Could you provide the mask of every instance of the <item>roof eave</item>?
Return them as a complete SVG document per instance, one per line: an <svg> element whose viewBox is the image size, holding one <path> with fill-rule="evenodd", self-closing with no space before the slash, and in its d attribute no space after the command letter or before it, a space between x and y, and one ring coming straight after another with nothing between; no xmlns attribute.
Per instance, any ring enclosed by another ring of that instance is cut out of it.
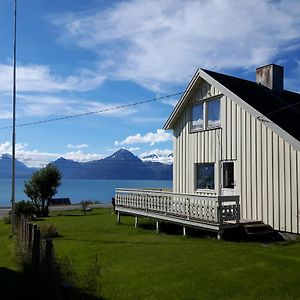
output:
<svg viewBox="0 0 300 300"><path fill-rule="evenodd" d="M300 151L300 141L295 138L290 134L282 128L253 107L234 93L223 85L218 81L206 73L205 70L199 69L198 71L201 77L206 81L217 88L220 92L227 96L255 118L263 122L265 126L269 128L273 131L284 140L288 142L295 150Z"/></svg>
<svg viewBox="0 0 300 300"><path fill-rule="evenodd" d="M164 130L168 130L172 129L175 122L177 118L184 106L187 98L189 97L190 93L193 89L193 88L199 77L199 70L201 69L198 69L193 76L192 80L189 83L185 90L180 99L177 103L169 117L165 123L163 127Z"/></svg>

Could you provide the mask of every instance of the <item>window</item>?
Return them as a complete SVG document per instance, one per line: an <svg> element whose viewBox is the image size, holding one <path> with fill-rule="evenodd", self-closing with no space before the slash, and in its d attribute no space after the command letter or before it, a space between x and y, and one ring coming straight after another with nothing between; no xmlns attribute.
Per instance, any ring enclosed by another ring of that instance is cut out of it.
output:
<svg viewBox="0 0 300 300"><path fill-rule="evenodd" d="M201 163L196 165L197 167L197 189L214 189L214 163Z"/></svg>
<svg viewBox="0 0 300 300"><path fill-rule="evenodd" d="M234 183L234 163L233 161L229 161L227 162L223 162L223 188L233 189L235 184Z"/></svg>
<svg viewBox="0 0 300 300"><path fill-rule="evenodd" d="M215 99L207 102L207 127L215 127L220 126L220 101L219 99Z"/></svg>
<svg viewBox="0 0 300 300"><path fill-rule="evenodd" d="M195 131L209 129L217 127L221 126L220 125L220 100L219 98L217 99L211 100L199 103L192 106L192 110L191 115L192 116L191 123L191 131Z"/></svg>
<svg viewBox="0 0 300 300"><path fill-rule="evenodd" d="M203 117L203 103L199 103L201 104L197 104L192 107L192 125L191 123L192 130L198 130L203 129L204 122Z"/></svg>

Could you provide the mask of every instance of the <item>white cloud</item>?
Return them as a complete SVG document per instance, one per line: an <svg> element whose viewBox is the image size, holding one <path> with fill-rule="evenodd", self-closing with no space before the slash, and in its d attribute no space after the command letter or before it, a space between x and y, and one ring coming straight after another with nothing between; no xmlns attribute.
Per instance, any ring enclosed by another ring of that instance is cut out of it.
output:
<svg viewBox="0 0 300 300"><path fill-rule="evenodd" d="M285 86L289 89L293 90L298 93L300 93L300 59L295 59L296 67L293 71L290 77L285 79Z"/></svg>
<svg viewBox="0 0 300 300"><path fill-rule="evenodd" d="M19 92L36 92L51 93L65 91L75 91L79 92L92 90L98 87L105 80L105 76L102 75L100 71L96 73L85 69L81 70L79 75L73 75L65 77L57 75L50 70L48 66L42 65L22 65L18 64L17 69L17 88ZM9 92L12 88L12 65L4 64L0 64L0 83L1 81L0 90L2 92Z"/></svg>
<svg viewBox="0 0 300 300"><path fill-rule="evenodd" d="M55 115L55 116L79 114L102 110L101 115L105 115L118 117L131 115L137 111L135 107L129 107L117 109L110 109L116 107L123 105L119 103L105 103L100 101L77 98L63 97L46 94L21 94L23 93L17 95L18 106L17 111L18 117L27 116L42 116L42 117ZM11 111L9 111L9 107L11 100L11 96L6 95L2 97L4 108L0 107L0 119L11 119L12 115Z"/></svg>
<svg viewBox="0 0 300 300"><path fill-rule="evenodd" d="M172 134L167 132L166 131L162 129L158 129L155 133L150 132L145 134L143 136L139 133L135 135L126 137L123 141L115 141L115 145L137 144L140 143L147 143L151 145L162 142L171 141L172 139Z"/></svg>
<svg viewBox="0 0 300 300"><path fill-rule="evenodd" d="M111 5L108 9L69 15L63 14L51 18L53 23L63 29L62 40L74 43L81 47L90 49L99 54L99 67L113 78L131 80L154 90L161 90L166 84L186 82L198 67L217 69L240 68L247 68L272 62L279 53L299 49L300 25L299 13L300 9L300 1L294 0L281 0L277 1L261 0L246 1L224 0L191 0L187 1L173 0L159 1L130 0Z"/></svg>
<svg viewBox="0 0 300 300"><path fill-rule="evenodd" d="M29 166L36 167L40 167L46 165L46 164L59 158L59 157L63 157L67 159L71 159L75 161L82 162L86 162L88 161L102 159L104 155L97 153L85 153L81 151L74 151L63 153L52 153L35 150L28 149L29 144L16 143L16 158L22 162ZM11 143L7 141L0 144L0 153L11 153Z"/></svg>
<svg viewBox="0 0 300 300"><path fill-rule="evenodd" d="M131 147L127 149L128 151L132 152L140 150L140 148L138 147Z"/></svg>
<svg viewBox="0 0 300 300"><path fill-rule="evenodd" d="M178 101L178 99L164 99L160 101L163 103L169 105L173 107L175 107Z"/></svg>
<svg viewBox="0 0 300 300"><path fill-rule="evenodd" d="M130 122L132 123L143 124L147 124L152 123L161 124L160 128L165 123L166 119L166 117L158 117L154 116L154 117L141 116L137 116L137 113L135 116L131 116L130 118Z"/></svg>
<svg viewBox="0 0 300 300"><path fill-rule="evenodd" d="M12 117L12 111L6 110L4 109L0 109L0 119L11 119Z"/></svg>
<svg viewBox="0 0 300 300"><path fill-rule="evenodd" d="M89 146L86 144L78 144L74 145L72 144L68 144L67 143L66 148L77 148L78 149L82 148L86 148Z"/></svg>
<svg viewBox="0 0 300 300"><path fill-rule="evenodd" d="M79 162L85 162L102 159L107 156L99 153L86 153L81 150L58 153L53 153L42 151L35 149L30 149L29 143L16 143L16 158L20 161L31 167L39 167L47 165L48 163L56 160L61 157ZM142 160L142 158L151 154L156 154L159 158L150 160L165 163L172 163L173 159L172 157L168 157L172 152L172 150L166 149L154 149L150 151L141 153L139 156ZM12 151L11 142L7 141L0 144L0 155L6 153L11 154ZM132 152L141 150L139 147L131 147L127 149ZM113 153L119 149L110 149ZM80 145L71 145L74 146L82 146L86 144L82 144Z"/></svg>
<svg viewBox="0 0 300 300"><path fill-rule="evenodd" d="M101 154L95 153L85 153L82 151L78 151L74 152L68 152L64 154L60 155L67 159L71 159L80 162L85 162L94 160L98 160L104 158L105 156Z"/></svg>

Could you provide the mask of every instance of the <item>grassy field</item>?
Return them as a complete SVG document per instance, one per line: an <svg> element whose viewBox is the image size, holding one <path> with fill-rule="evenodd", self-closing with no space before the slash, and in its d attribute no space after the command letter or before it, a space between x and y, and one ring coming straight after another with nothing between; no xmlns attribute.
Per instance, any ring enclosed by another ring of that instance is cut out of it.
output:
<svg viewBox="0 0 300 300"><path fill-rule="evenodd" d="M134 229L132 217L122 217L122 225L116 224L114 215L107 209L97 209L85 216L53 216L39 223L52 223L57 226L61 237L55 239L54 246L57 257L70 256L75 268L80 275L92 264L97 256L101 266L102 295L106 299L300 299L300 243L263 244L220 241L213 238L195 237L184 237L180 235L163 233L157 234L153 230L142 228ZM6 225L1 224L0 229L0 267L14 268L11 255L11 245L7 237L9 229ZM145 219L144 224L149 222Z"/></svg>

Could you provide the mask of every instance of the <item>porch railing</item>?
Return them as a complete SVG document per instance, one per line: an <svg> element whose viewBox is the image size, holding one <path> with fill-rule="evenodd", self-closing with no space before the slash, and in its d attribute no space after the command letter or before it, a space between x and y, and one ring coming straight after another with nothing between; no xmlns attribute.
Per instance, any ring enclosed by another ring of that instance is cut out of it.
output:
<svg viewBox="0 0 300 300"><path fill-rule="evenodd" d="M171 215L181 218L204 222L219 224L221 225L229 221L238 223L240 218L239 200L239 196L207 196L159 191L152 190L132 189L127 189L117 188L115 198L116 209L124 207L128 209L153 212L158 214Z"/></svg>

